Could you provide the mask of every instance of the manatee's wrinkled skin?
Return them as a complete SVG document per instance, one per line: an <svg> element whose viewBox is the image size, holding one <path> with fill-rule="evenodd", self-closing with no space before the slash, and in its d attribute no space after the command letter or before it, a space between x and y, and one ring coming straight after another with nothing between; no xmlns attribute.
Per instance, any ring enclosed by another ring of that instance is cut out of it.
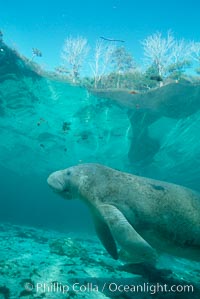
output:
<svg viewBox="0 0 200 299"><path fill-rule="evenodd" d="M83 164L55 172L49 176L48 183L54 190L66 199L79 198L87 204L91 211L94 221L97 233L103 244L112 257L117 259L118 255L117 244L131 257L131 262L154 261L160 252L164 252L194 260L200 261L200 195L194 191L181 186L121 172L98 164Z"/></svg>

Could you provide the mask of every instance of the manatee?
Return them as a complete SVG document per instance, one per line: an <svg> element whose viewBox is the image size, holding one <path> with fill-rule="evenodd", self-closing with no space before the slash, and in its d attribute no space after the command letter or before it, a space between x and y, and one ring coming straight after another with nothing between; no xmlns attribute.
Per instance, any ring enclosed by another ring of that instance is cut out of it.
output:
<svg viewBox="0 0 200 299"><path fill-rule="evenodd" d="M90 90L91 93L100 98L108 99L109 100L123 108L126 108L133 113L138 112L144 112L152 114L157 116L158 118L163 117L167 117L175 119L180 119L185 118L197 112L200 108L200 84L193 84L171 83L159 88L152 89L144 93L139 93L133 94L130 90L124 89L98 89Z"/></svg>
<svg viewBox="0 0 200 299"><path fill-rule="evenodd" d="M171 83L155 89L151 88L148 92L134 93L126 89L98 89L90 90L90 92L99 98L103 98L108 100L117 105L123 109L126 109L132 128L132 137L130 141L130 147L128 155L130 162L135 164L138 163L145 166L151 163L154 157L160 148L160 142L149 135L149 127L161 118L164 117L170 118L175 120L187 118L189 116L196 113L200 108L200 84L178 83ZM145 146L141 147L141 142Z"/></svg>
<svg viewBox="0 0 200 299"><path fill-rule="evenodd" d="M169 183L122 172L99 164L87 163L89 164L82 164L52 173L48 178L48 184L53 190L66 199L72 199L79 198L88 206L94 221L95 228L98 236L108 253L115 259L119 258L119 249L126 253L132 263L150 262L155 263L159 254L166 253L185 258L200 261L200 194L194 191L181 186Z"/></svg>

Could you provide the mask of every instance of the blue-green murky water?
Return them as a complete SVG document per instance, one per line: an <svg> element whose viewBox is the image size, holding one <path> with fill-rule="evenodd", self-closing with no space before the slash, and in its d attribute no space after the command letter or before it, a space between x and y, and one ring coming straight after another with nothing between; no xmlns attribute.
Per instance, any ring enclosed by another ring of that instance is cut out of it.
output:
<svg viewBox="0 0 200 299"><path fill-rule="evenodd" d="M0 266L0 298L14 298L26 296L30 298L70 298L75 297L82 298L114 298L136 298L129 292L108 293L87 291L82 294L75 292L64 294L46 291L42 292L23 292L22 282L37 284L41 280L50 282L61 279L84 278L89 281L94 278L101 279L105 276L114 280L130 283L135 274L120 271L118 262L113 262L95 237L91 216L84 204L79 201L65 201L50 190L46 181L51 172L71 166L84 163L99 163L121 171L174 183L200 191L200 91L199 84L188 82L172 82L160 88L153 89L149 92L135 94L129 90L104 90L105 94L98 90L94 91L79 84L71 84L55 75L38 71L37 65L18 55L2 41L0 41L0 130L1 134L0 157L0 215L1 223ZM155 281L181 284L188 282L195 285L195 293L155 294L156 298L199 298L198 290L200 281L199 263L178 259L171 256L163 256L158 267L172 270L172 275L162 281L161 274L149 273L146 267L135 272L147 282ZM137 298L150 298L148 294L141 293ZM65 270L66 259L71 268ZM17 254L22 263L16 262ZM39 268L45 262L46 268ZM86 269L83 275L81 267ZM31 243L33 243L33 250L31 253ZM15 281L17 286L13 292ZM87 248L90 248L88 257ZM78 251L79 246L82 250Z"/></svg>

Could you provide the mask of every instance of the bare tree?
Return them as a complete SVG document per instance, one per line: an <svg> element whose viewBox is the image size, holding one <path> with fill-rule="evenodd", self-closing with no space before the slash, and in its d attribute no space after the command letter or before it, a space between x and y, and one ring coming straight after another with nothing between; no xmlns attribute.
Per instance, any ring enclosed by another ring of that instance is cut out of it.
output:
<svg viewBox="0 0 200 299"><path fill-rule="evenodd" d="M103 42L103 41L98 40L96 43L94 56L94 60L90 63L90 67L92 71L94 79L94 87L97 88L99 83L104 75L105 75L110 68L111 66L112 56L113 52L114 54L115 46L111 44L109 45L105 45Z"/></svg>
<svg viewBox="0 0 200 299"><path fill-rule="evenodd" d="M171 57L171 52L173 47L175 43L174 37L170 31L168 31L167 36L166 38L162 37L162 34L159 32L157 32L143 40L142 44L144 48L144 54L148 65L154 65L157 70L158 75L162 77L165 72L166 67L169 65Z"/></svg>
<svg viewBox="0 0 200 299"><path fill-rule="evenodd" d="M191 48L190 43L185 41L186 40L183 39L179 40L175 40L172 48L170 53L169 54L169 64L170 65L166 66L166 74L168 71L168 75L172 78L179 80L186 69L187 68L191 66L191 56L190 58Z"/></svg>
<svg viewBox="0 0 200 299"><path fill-rule="evenodd" d="M194 62L197 68L196 67L196 71L199 75L200 73L200 42L196 42L192 41L190 44L190 56L191 58Z"/></svg>
<svg viewBox="0 0 200 299"><path fill-rule="evenodd" d="M191 66L191 54L193 50L193 56L195 52L192 48L191 42L186 42L184 39L176 40L169 30L166 38L162 37L162 33L158 32L146 38L142 43L144 47L144 52L147 62L151 67L155 74L153 75L158 75L162 79L164 75L169 76L173 78L178 80L182 75L186 69ZM199 62L200 60L200 45L199 47L199 53L196 53L196 58L199 54ZM193 47L195 50L195 46L193 43ZM160 85L163 85L161 80Z"/></svg>
<svg viewBox="0 0 200 299"><path fill-rule="evenodd" d="M75 84L80 75L80 70L82 66L89 51L89 48L87 39L80 36L79 35L76 39L70 36L65 40L61 56L64 62L66 68L67 67L68 67L71 73L72 80Z"/></svg>
<svg viewBox="0 0 200 299"><path fill-rule="evenodd" d="M193 40L190 44L190 55L193 60L199 63L200 63L200 42L194 42Z"/></svg>
<svg viewBox="0 0 200 299"><path fill-rule="evenodd" d="M189 59L189 58L191 51L190 43L187 42L183 39L179 40L176 40L175 39L174 44L171 50L171 59L170 63L178 63L185 60Z"/></svg>

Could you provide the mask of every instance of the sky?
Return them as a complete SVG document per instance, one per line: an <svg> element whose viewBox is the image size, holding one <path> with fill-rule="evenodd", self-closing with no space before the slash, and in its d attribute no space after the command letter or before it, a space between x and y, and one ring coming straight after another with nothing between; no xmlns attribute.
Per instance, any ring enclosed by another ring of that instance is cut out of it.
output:
<svg viewBox="0 0 200 299"><path fill-rule="evenodd" d="M125 40L125 46L133 55L138 62L142 57L142 51L141 40L157 31L161 31L164 34L171 29L177 39L182 38L189 40L200 41L200 29L199 22L200 0L183 1L177 0L160 1L138 0L87 0L83 1L79 0L34 0L30 1L26 0L0 0L0 28L4 35L4 41L9 45L15 48L27 57L31 57L33 47L39 48L43 54L43 58L36 58L38 62L49 70L61 64L61 50L65 39L70 35L73 37L82 36L87 38L91 47L94 46L96 40L101 36L112 38Z"/></svg>

